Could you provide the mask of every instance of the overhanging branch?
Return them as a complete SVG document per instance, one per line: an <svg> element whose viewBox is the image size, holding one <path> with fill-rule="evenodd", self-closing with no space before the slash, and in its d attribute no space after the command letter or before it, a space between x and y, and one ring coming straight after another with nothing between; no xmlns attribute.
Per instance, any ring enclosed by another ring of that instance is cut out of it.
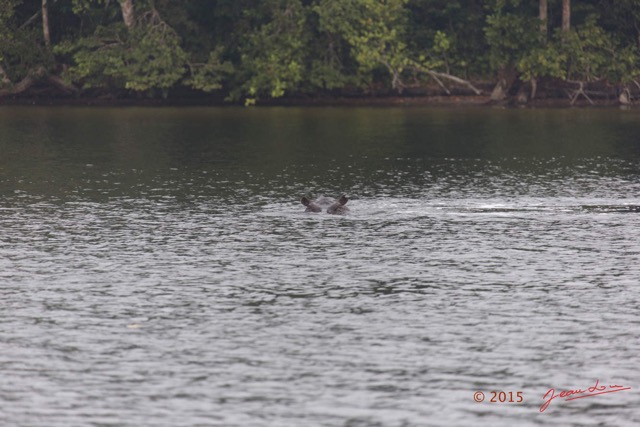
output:
<svg viewBox="0 0 640 427"><path fill-rule="evenodd" d="M428 75L436 81L445 91L450 96L450 91L446 87L442 81L442 79L448 80L460 85L464 86L468 88L473 91L477 95L481 95L482 91L477 88L469 81L447 73L444 73L432 70L418 64L415 64L411 67L416 71L424 73Z"/></svg>

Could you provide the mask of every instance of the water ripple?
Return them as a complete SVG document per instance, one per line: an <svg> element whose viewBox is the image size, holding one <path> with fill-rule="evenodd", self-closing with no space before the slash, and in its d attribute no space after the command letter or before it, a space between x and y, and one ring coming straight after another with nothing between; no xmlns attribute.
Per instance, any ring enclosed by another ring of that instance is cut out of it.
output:
<svg viewBox="0 0 640 427"><path fill-rule="evenodd" d="M636 240L640 183L636 161L608 156L496 155L490 148L500 139L481 136L465 155L434 155L419 143L401 139L408 128L390 126L392 147L375 139L383 129L357 112L352 152L341 146L313 151L305 138L285 138L275 156L256 143L248 153L224 144L202 145L191 158L184 145L125 139L115 151L106 143L82 154L82 144L72 141L58 146L35 141L5 144L8 159L0 164L0 370L0 413L13 424L24 426L345 426L588 425L640 425L635 387L638 383L640 250ZM546 414L538 411L548 388L567 389L592 387L596 381L631 386L633 391L570 401L555 400ZM306 214L299 197L337 194L348 193L351 215ZM473 392L483 391L488 399L492 390L523 391L522 404L474 403ZM191 127L154 122L166 134L182 141ZM243 134L227 141L274 142L239 126L228 131ZM50 152L38 167L25 158L31 143ZM121 132L127 121L103 128L105 133ZM407 111L405 119L417 126L425 119ZM209 115L193 125L209 131ZM47 116L37 125L47 128Z"/></svg>

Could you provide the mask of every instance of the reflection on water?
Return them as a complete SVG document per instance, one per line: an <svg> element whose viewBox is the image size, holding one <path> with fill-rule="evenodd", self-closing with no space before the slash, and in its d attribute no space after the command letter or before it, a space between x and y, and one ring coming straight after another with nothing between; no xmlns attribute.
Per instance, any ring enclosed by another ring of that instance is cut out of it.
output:
<svg viewBox="0 0 640 427"><path fill-rule="evenodd" d="M636 241L640 200L640 116L634 111L601 110L257 109L4 109L0 109L0 364L0 413L14 425L35 426L105 425L212 426L634 425L640 422L638 399L640 245ZM541 414L542 397L549 388L572 389L592 387L597 379L633 390L569 401L557 399ZM305 213L299 197L344 194L350 196L350 216ZM490 403L491 391L522 392L523 403ZM487 395L483 404L473 401L477 390Z"/></svg>

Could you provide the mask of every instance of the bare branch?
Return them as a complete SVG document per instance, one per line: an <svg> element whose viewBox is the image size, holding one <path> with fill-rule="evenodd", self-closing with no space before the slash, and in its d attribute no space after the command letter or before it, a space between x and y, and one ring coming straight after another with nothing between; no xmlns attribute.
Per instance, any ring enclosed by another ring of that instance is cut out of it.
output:
<svg viewBox="0 0 640 427"><path fill-rule="evenodd" d="M464 86L470 89L477 95L481 95L482 91L478 89L474 86L468 81L452 75L445 73L441 73L433 71L430 71L431 75L434 75L441 78L447 79Z"/></svg>
<svg viewBox="0 0 640 427"><path fill-rule="evenodd" d="M585 82L581 81L570 81L568 82L578 84L579 88L574 91L572 98L571 96L571 101L570 105L574 105L574 104L580 95L581 95L590 102L591 105L594 105L594 103L585 92L584 89Z"/></svg>
<svg viewBox="0 0 640 427"><path fill-rule="evenodd" d="M19 94L27 90L36 82L46 74L46 70L41 66L40 66L33 70L25 77L19 82L14 85L8 89L0 90L0 97L9 96Z"/></svg>
<svg viewBox="0 0 640 427"><path fill-rule="evenodd" d="M50 75L45 79L55 87L69 94L78 94L80 91L76 86L63 80L60 76Z"/></svg>
<svg viewBox="0 0 640 427"><path fill-rule="evenodd" d="M20 30L21 30L29 25L39 17L41 13L41 10L39 10L33 15L18 28Z"/></svg>
<svg viewBox="0 0 640 427"><path fill-rule="evenodd" d="M438 77L435 73L427 70L425 70L426 73L430 75L439 86L444 90L447 95L450 95L451 93L450 91Z"/></svg>

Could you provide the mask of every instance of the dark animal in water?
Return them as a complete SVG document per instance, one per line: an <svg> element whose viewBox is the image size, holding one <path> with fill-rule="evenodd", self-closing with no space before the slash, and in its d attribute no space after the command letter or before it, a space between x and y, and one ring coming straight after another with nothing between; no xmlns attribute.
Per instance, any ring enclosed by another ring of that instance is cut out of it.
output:
<svg viewBox="0 0 640 427"><path fill-rule="evenodd" d="M344 214L349 212L349 208L345 206L349 199L343 194L339 199L336 200L332 198L324 197L320 197L314 201L310 200L306 197L302 197L301 202L306 208L306 212L320 212L326 207L326 213L333 214Z"/></svg>

